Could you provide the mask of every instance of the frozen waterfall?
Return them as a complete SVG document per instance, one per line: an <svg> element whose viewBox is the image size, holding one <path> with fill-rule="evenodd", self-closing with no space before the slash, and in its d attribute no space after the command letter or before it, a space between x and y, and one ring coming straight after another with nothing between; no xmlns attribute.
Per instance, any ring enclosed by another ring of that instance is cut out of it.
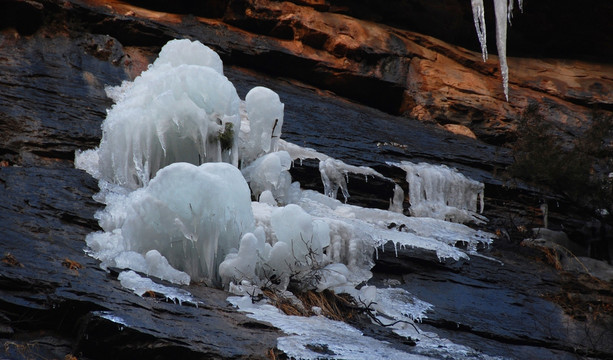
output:
<svg viewBox="0 0 613 360"><path fill-rule="evenodd" d="M196 41L173 40L163 47L158 59L136 79L108 89L108 94L115 102L103 124L103 135L99 148L76 152L75 165L99 180L100 191L94 198L107 206L96 214L102 230L86 236L87 253L101 261L101 267L125 269L118 277L122 285L141 295L148 290L170 291L169 298L197 303L189 294L161 286L134 271L180 284L199 282L223 287L237 294L255 293L265 287L286 294L288 289L344 292L369 303L377 301L379 314L409 322L422 316L430 306L401 291L364 286L372 275L373 258L378 248L390 242L396 247L412 247L436 254L439 259L467 260L480 244L490 244L494 236L465 226L461 222L486 220L477 212L483 209L483 184L465 177L455 170L442 166L404 162L395 165L405 169L411 197L410 217L403 214L404 193L395 185L390 211L350 205L335 199L339 188L346 199L351 195L346 179L349 173L392 180L369 167L352 165L313 150L281 140L284 105L276 93L264 87L254 87L242 101L231 82L224 76L221 60L212 50ZM317 159L326 195L302 188L298 182L293 182L289 171L295 160ZM320 322L316 319L292 320L289 327L279 326L289 332L305 323L309 334L318 340L317 326L343 328L345 334L353 334L355 329L344 323ZM279 346L289 354L311 358L311 352L295 352L302 338L279 338ZM384 348L365 357L359 347L342 347L338 350L346 357L353 352L360 358L378 358L391 350ZM249 312L278 314L266 306L247 306L249 298L238 298L232 301ZM361 343L377 347L380 342L363 338ZM275 323L288 323L287 317L274 315ZM406 306L407 298L415 304L414 309ZM394 357L404 358L405 353L398 351ZM336 343L345 343L340 336Z"/></svg>

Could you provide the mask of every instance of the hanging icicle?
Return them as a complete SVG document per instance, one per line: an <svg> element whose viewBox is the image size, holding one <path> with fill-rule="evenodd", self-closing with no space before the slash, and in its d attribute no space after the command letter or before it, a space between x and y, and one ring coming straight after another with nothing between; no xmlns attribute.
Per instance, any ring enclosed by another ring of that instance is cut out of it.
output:
<svg viewBox="0 0 613 360"><path fill-rule="evenodd" d="M507 22L511 23L513 7L513 0L493 0L496 20L496 41L499 59L500 68L503 82L503 87L506 100L508 101L508 68L506 56ZM479 41L481 46L482 54L484 61L488 59L486 40L486 33L485 18L483 0L471 0L474 22ZM523 0L518 0L518 6L523 13Z"/></svg>
<svg viewBox="0 0 613 360"><path fill-rule="evenodd" d="M474 22L478 37L481 46L483 61L486 61L488 56L487 52L486 37L486 33L485 18L484 11L483 0L471 0Z"/></svg>

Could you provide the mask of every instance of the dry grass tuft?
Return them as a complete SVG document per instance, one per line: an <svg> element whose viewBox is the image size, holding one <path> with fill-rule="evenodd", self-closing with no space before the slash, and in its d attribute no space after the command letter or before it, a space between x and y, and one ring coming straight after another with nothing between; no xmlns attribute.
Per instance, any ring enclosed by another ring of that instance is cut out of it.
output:
<svg viewBox="0 0 613 360"><path fill-rule="evenodd" d="M313 311L314 306L321 309L321 314L331 319L341 321L345 321L352 318L358 313L363 312L364 308L359 306L351 296L347 294L336 294L332 291L326 290L319 292L312 290L295 294L295 298L289 298L276 291L268 289L263 289L263 293L269 300L272 304L288 315L303 316L319 315Z"/></svg>

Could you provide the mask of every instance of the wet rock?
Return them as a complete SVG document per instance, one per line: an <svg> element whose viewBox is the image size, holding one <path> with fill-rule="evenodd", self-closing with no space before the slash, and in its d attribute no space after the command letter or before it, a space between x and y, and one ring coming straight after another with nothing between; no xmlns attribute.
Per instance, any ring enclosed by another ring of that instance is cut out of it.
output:
<svg viewBox="0 0 613 360"><path fill-rule="evenodd" d="M44 6L41 2L33 1L4 1L2 4L2 11L0 15L0 29L10 28L14 28L21 34L28 35L32 34L42 25L44 16L43 14Z"/></svg>
<svg viewBox="0 0 613 360"><path fill-rule="evenodd" d="M580 280L572 276L561 274L553 267L541 267L538 262L526 262L526 258L540 259L540 251L527 249L520 257L514 252L497 249L495 245L487 257L473 256L459 267L449 267L444 264L429 263L399 254L396 259L393 252L380 252L374 283L383 286L390 270L396 273L404 289L435 306L427 313L420 326L423 331L433 331L455 342L470 346L492 356L509 356L512 347L512 357L572 359L579 355L606 358L613 350L609 341L604 339L613 335L610 325L611 311L603 312L601 307L610 301L611 288L596 279L585 276ZM593 304L592 310L582 304ZM496 319L491 322L484 319ZM396 265L388 267L391 262Z"/></svg>

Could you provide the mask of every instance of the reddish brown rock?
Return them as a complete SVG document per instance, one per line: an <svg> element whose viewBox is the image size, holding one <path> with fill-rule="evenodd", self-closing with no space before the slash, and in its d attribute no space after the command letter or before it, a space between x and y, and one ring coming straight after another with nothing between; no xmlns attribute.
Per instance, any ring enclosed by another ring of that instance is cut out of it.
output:
<svg viewBox="0 0 613 360"><path fill-rule="evenodd" d="M365 14L355 9L368 8L368 1L352 7L341 2L317 0L285 2L262 0L241 0L213 1L192 9L181 1L170 7L162 1L151 4L135 0L129 2L88 0L62 2L48 1L35 2L9 1L11 12L22 12L15 15L39 18L51 7L81 8L79 21L87 21L93 31L115 37L124 47L161 46L170 38L183 37L197 39L217 50L226 63L254 68L275 75L297 79L391 113L402 114L422 121L461 125L469 128L479 139L498 144L505 144L516 139L517 119L529 103L536 103L545 120L557 127L564 141L570 141L590 126L594 108L599 109L610 115L613 103L613 65L575 60L509 58L510 76L509 102L505 101L496 56L492 55L486 63L482 61L481 54L422 34L348 16L338 12ZM447 7L418 5L412 0L404 9L394 2L398 11L422 11L425 17L442 14ZM133 77L143 69L150 54L128 53L129 72ZM461 24L450 24L451 28L464 29L466 20L462 19ZM30 32L41 22L35 22L26 31Z"/></svg>
<svg viewBox="0 0 613 360"><path fill-rule="evenodd" d="M302 79L390 112L401 113L425 121L433 121L443 124L460 124L468 127L480 138L491 142L504 143L516 137L517 119L529 103L537 103L546 121L552 122L568 140L581 133L589 126L594 107L609 109L613 101L613 65L573 60L510 58L510 97L508 103L504 98L496 55L484 63L481 59L481 54L461 48L427 36L334 13L328 13L290 3L264 1L233 1L240 10L228 14L225 18L226 22L264 36L291 53L293 57L316 62Z"/></svg>

